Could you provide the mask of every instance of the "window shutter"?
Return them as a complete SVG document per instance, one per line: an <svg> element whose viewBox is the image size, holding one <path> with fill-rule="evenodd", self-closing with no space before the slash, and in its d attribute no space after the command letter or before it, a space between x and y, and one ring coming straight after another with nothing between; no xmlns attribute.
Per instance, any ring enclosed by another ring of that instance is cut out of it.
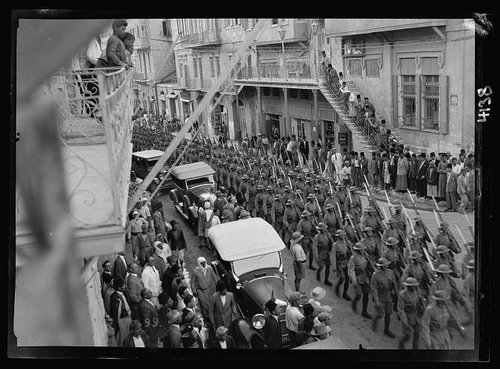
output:
<svg viewBox="0 0 500 369"><path fill-rule="evenodd" d="M280 116L279 119L279 123L280 135L283 137L287 136L285 134L286 130L285 123L285 118L282 116Z"/></svg>
<svg viewBox="0 0 500 369"><path fill-rule="evenodd" d="M423 80L423 75L417 75L415 79L415 127L420 130L425 126L424 121L425 123L425 110L423 109L424 93L422 92Z"/></svg>
<svg viewBox="0 0 500 369"><path fill-rule="evenodd" d="M448 134L448 76L439 76L440 83L439 90L439 118L440 132L444 134Z"/></svg>
<svg viewBox="0 0 500 369"><path fill-rule="evenodd" d="M393 107L392 124L393 127L398 127L398 123L400 118L400 112L402 115L402 106L400 106L402 103L402 99L400 98L401 82L401 77L398 75L393 75L392 78L392 99L393 99L392 103Z"/></svg>

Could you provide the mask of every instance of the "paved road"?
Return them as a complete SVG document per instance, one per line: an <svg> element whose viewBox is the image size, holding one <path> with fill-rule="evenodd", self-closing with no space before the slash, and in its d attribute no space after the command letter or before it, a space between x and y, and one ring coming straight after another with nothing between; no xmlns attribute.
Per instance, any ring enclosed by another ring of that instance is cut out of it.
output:
<svg viewBox="0 0 500 369"><path fill-rule="evenodd" d="M350 302L336 296L332 288L316 281L315 271L307 269L306 277L301 284L302 289L307 293L320 284L327 292L326 297L321 301L323 305L329 305L333 307L334 322L331 327L333 336L338 338L354 349L358 349L360 344L366 349L397 349L398 340L383 335L383 320L379 325L379 333L373 332L369 320L361 317L360 313L356 314L352 311ZM167 194L159 198L163 204L168 222L176 218L184 232L188 246L185 254L186 268L189 272L195 268L197 257L204 256L208 262L214 259L212 253L205 249L200 249L197 235L187 225L176 211ZM460 239L455 228L455 224L460 228L467 241L472 241L473 237L468 229L465 217L458 213L445 213L443 217L460 243ZM473 336L472 325L465 337L461 337L456 331L452 331L452 349L473 349ZM288 284L292 287L294 277L291 255L287 248L283 252L285 271L289 277ZM434 236L438 232L434 214L426 211L419 211L425 223ZM397 335L401 335L401 324L394 313L391 323L391 330ZM379 206L384 207L388 215L389 213L388 204L384 202L379 202ZM374 305L371 301L368 306L369 313L374 314ZM461 265L463 254L456 255L457 263ZM363 207L367 205L367 198L362 196ZM410 216L416 215L414 210L407 209ZM333 272L330 279L334 282L336 281ZM469 219L473 221L473 214L469 213ZM457 283L461 289L461 280L457 280ZM353 295L351 286L348 291ZM423 340L420 347L424 348ZM361 310L361 301L358 306Z"/></svg>

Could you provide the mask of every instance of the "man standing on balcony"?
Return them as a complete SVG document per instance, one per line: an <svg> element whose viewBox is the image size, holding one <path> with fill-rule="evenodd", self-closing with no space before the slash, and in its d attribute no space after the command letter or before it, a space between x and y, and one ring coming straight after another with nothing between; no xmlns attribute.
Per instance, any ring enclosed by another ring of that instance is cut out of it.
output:
<svg viewBox="0 0 500 369"><path fill-rule="evenodd" d="M128 68L127 59L127 54L125 46L122 40L126 32L126 27L129 25L125 19L119 19L112 22L113 34L109 38L107 42L106 49L105 57L103 56L100 57L96 65L97 68L108 67L124 67Z"/></svg>
<svg viewBox="0 0 500 369"><path fill-rule="evenodd" d="M322 53L322 57L321 64L323 67L329 68L328 69L332 68L332 66L330 58L326 56L326 53L323 49Z"/></svg>

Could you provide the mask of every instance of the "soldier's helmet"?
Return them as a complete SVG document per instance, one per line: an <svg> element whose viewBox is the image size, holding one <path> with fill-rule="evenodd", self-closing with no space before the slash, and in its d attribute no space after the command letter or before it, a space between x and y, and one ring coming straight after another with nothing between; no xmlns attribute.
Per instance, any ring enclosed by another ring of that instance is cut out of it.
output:
<svg viewBox="0 0 500 369"><path fill-rule="evenodd" d="M232 216L232 212L231 211L226 209L226 210L223 211L221 218L224 219L228 218Z"/></svg>
<svg viewBox="0 0 500 369"><path fill-rule="evenodd" d="M332 209L334 208L333 204L329 202L325 207L326 210Z"/></svg>
<svg viewBox="0 0 500 369"><path fill-rule="evenodd" d="M292 237L291 241L293 242L297 242L299 241L304 237L299 231L295 231L292 235Z"/></svg>
<svg viewBox="0 0 500 369"><path fill-rule="evenodd" d="M414 231L413 230L410 234L410 237L414 239L419 239L423 237L421 234Z"/></svg>
<svg viewBox="0 0 500 369"><path fill-rule="evenodd" d="M373 212L375 209L371 206L367 206L365 209L366 212Z"/></svg>
<svg viewBox="0 0 500 369"><path fill-rule="evenodd" d="M466 267L466 268L470 269L474 269L475 267L475 261L476 260L472 259L465 265Z"/></svg>
<svg viewBox="0 0 500 369"><path fill-rule="evenodd" d="M365 250L366 248L365 244L362 242L357 242L353 247L354 250Z"/></svg>
<svg viewBox="0 0 500 369"><path fill-rule="evenodd" d="M301 215L302 217L306 217L311 215L312 213L307 210L304 210Z"/></svg>
<svg viewBox="0 0 500 369"><path fill-rule="evenodd" d="M411 259L417 259L423 256L422 255L418 250L413 250L411 253Z"/></svg>
<svg viewBox="0 0 500 369"><path fill-rule="evenodd" d="M377 266L381 267L389 265L390 263L387 259L382 257L383 258L379 258L376 264Z"/></svg>
<svg viewBox="0 0 500 369"><path fill-rule="evenodd" d="M314 187L315 191L320 191L321 187L320 189L320 186L317 185Z"/></svg>
<svg viewBox="0 0 500 369"><path fill-rule="evenodd" d="M448 252L449 252L449 248L447 246L443 245L438 245L437 249L436 250L438 254L442 254Z"/></svg>
<svg viewBox="0 0 500 369"><path fill-rule="evenodd" d="M336 231L335 236L339 237L345 235L346 235L345 231L341 229L340 229Z"/></svg>
<svg viewBox="0 0 500 369"><path fill-rule="evenodd" d="M285 204L287 206L291 206L292 204L292 200L287 200Z"/></svg>
<svg viewBox="0 0 500 369"><path fill-rule="evenodd" d="M248 180L249 179L248 175L244 174L242 177L242 180Z"/></svg>
<svg viewBox="0 0 500 369"><path fill-rule="evenodd" d="M314 199L315 198L314 193L313 195L312 193L308 195L307 198L308 199Z"/></svg>
<svg viewBox="0 0 500 369"><path fill-rule="evenodd" d="M394 208L396 209L394 210L402 210L402 208L401 204L396 204Z"/></svg>
<svg viewBox="0 0 500 369"><path fill-rule="evenodd" d="M448 298L446 294L446 291L442 290L436 290L431 297L435 300L447 300Z"/></svg>
<svg viewBox="0 0 500 369"><path fill-rule="evenodd" d="M319 230L322 230L327 229L327 225L323 222L319 222L317 226L315 227Z"/></svg>
<svg viewBox="0 0 500 369"><path fill-rule="evenodd" d="M449 266L445 264L441 264L436 270L437 273L446 274L448 274L452 272Z"/></svg>
<svg viewBox="0 0 500 369"><path fill-rule="evenodd" d="M269 185L267 188L267 191L273 191L273 187Z"/></svg>
<svg viewBox="0 0 500 369"><path fill-rule="evenodd" d="M366 227L365 227L363 231L366 232L373 231L373 228L368 226Z"/></svg>
<svg viewBox="0 0 500 369"><path fill-rule="evenodd" d="M397 239L393 237L390 237L384 242L388 245L394 245L398 244L398 240Z"/></svg>
<svg viewBox="0 0 500 369"><path fill-rule="evenodd" d="M412 277L408 277L403 283L403 285L408 286L418 286L420 284L416 279Z"/></svg>
<svg viewBox="0 0 500 369"><path fill-rule="evenodd" d="M244 210L240 213L239 219L246 219L250 218L250 213L248 211Z"/></svg>

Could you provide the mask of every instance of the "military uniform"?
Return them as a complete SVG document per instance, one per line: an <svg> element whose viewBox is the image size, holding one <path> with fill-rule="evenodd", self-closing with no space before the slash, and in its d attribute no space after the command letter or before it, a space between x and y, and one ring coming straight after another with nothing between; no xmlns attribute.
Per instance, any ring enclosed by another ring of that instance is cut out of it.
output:
<svg viewBox="0 0 500 369"><path fill-rule="evenodd" d="M313 260L313 256L311 248L312 246L312 240L315 234L315 229L313 224L311 220L308 216L304 217L304 215L297 225L297 229L304 237L302 240L302 245L305 252L309 255L308 260L309 258L309 269L316 269L312 264ZM303 210L306 211L308 210Z"/></svg>
<svg viewBox="0 0 500 369"><path fill-rule="evenodd" d="M350 258L348 264L348 273L353 286L355 295L352 301L352 308L355 313L357 309L357 304L361 297L363 298L362 305L362 315L367 318L372 319L371 315L367 313L368 299L368 295L371 291L370 279L373 271L369 262L365 255L360 252L355 252Z"/></svg>
<svg viewBox="0 0 500 369"><path fill-rule="evenodd" d="M312 221L314 224L318 224L322 219L321 218L321 211L316 204L314 199L309 199L304 208L310 212Z"/></svg>
<svg viewBox="0 0 500 369"><path fill-rule="evenodd" d="M374 318L373 327L376 331L377 321L384 315L384 333L394 338L394 334L390 330L390 319L393 309L394 302L397 292L397 285L394 273L390 269L384 270L380 269L373 274L371 278L371 287L376 309L376 315Z"/></svg>
<svg viewBox="0 0 500 369"><path fill-rule="evenodd" d="M319 282L320 280L320 274L324 267L325 269L325 274L324 283L328 285L332 285L329 279L331 263L330 259L333 246L329 238L323 230L315 236L313 240L313 246L312 246L314 258L318 266L316 273L316 277ZM323 223L320 224L325 226L325 230L327 226Z"/></svg>
<svg viewBox="0 0 500 369"><path fill-rule="evenodd" d="M337 218L333 209L329 210L325 210L323 220L327 226L327 230L331 233L329 234L335 234L336 230L340 228Z"/></svg>
<svg viewBox="0 0 500 369"><path fill-rule="evenodd" d="M280 237L284 240L284 223L283 219L285 210L285 206L282 202L281 197L277 197L272 206L270 210L271 222L271 223Z"/></svg>
<svg viewBox="0 0 500 369"><path fill-rule="evenodd" d="M361 229L365 229L366 227L370 227L376 233L379 231L383 231L379 229L379 224L374 216L367 212L366 212L364 216L362 217L361 222Z"/></svg>
<svg viewBox="0 0 500 369"><path fill-rule="evenodd" d="M350 257L351 257L352 253L347 243L348 241L344 237L335 242L332 255L333 259L332 262L335 266L338 279L338 281L335 287L335 292L339 297L340 291L340 285L344 282L343 293L343 297L348 300L351 300L350 296L347 294L349 286L349 280L347 264Z"/></svg>
<svg viewBox="0 0 500 369"><path fill-rule="evenodd" d="M371 236L367 236L361 240L366 247L366 253L372 262L376 262L382 255L381 251L382 251L381 243L379 239L375 237Z"/></svg>
<svg viewBox="0 0 500 369"><path fill-rule="evenodd" d="M404 343L412 337L413 339L413 349L418 349L419 347L420 335L423 315L425 307L423 298L418 294L418 288L411 289L404 289L399 292L398 301L398 311L403 327L403 336L400 341L400 348L404 348Z"/></svg>
<svg viewBox="0 0 500 369"><path fill-rule="evenodd" d="M401 280L406 280L406 278L411 277L415 278L419 284L418 288L422 297L427 299L429 297L431 285L434 283L431 273L427 264L416 260L414 260L406 266L403 271L402 275Z"/></svg>
<svg viewBox="0 0 500 369"><path fill-rule="evenodd" d="M267 192L266 196L265 194L266 206L266 214L265 219L268 223L272 224L271 213L271 208L272 208L275 201L275 195L273 194L273 190L271 186L269 186Z"/></svg>
<svg viewBox="0 0 500 369"><path fill-rule="evenodd" d="M297 226L299 221L299 215L297 210L291 205L285 208L283 215L283 226L285 234L284 239L286 245L288 246L293 233L297 230Z"/></svg>
<svg viewBox="0 0 500 369"><path fill-rule="evenodd" d="M258 192L255 197L254 203L255 209L255 215L256 217L260 217L263 219L265 219L267 212L266 196L263 190L265 190L261 186Z"/></svg>
<svg viewBox="0 0 500 369"><path fill-rule="evenodd" d="M347 196L344 203L344 210L346 214L349 213L352 217L355 222L359 224L362 212L362 205L360 196L356 193L351 193L351 197ZM351 199L352 197L352 201L351 203Z"/></svg>
<svg viewBox="0 0 500 369"><path fill-rule="evenodd" d="M439 304L433 301L425 310L421 321L422 327L422 334L428 349L444 349L448 350L451 349L451 337L448 328L450 315L446 304Z"/></svg>
<svg viewBox="0 0 500 369"><path fill-rule="evenodd" d="M257 185L256 185L254 180L251 180L249 185L247 187L245 196L248 206L248 211L252 214L254 214L255 206L255 200L257 193Z"/></svg>

